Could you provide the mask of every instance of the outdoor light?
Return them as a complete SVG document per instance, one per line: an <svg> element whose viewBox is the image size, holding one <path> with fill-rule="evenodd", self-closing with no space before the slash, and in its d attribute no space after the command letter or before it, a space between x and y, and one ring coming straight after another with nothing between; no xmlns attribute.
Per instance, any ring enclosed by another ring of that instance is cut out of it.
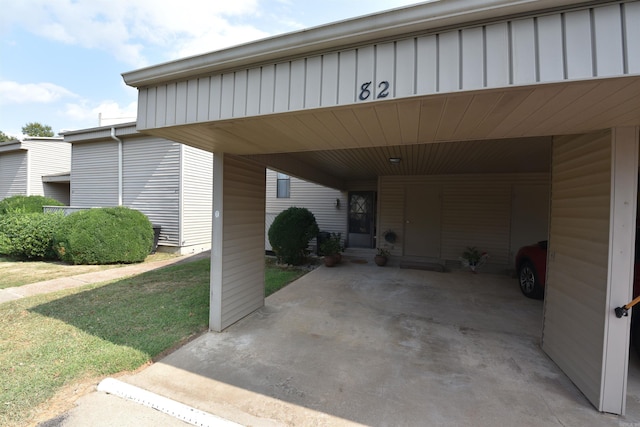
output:
<svg viewBox="0 0 640 427"><path fill-rule="evenodd" d="M391 164L399 164L401 162L401 158L399 157L392 157L388 159Z"/></svg>

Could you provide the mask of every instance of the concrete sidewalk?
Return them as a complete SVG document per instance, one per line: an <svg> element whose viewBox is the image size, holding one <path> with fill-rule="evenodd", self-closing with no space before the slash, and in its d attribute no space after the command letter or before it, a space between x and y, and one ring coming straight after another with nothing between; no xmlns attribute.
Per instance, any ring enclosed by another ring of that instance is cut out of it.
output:
<svg viewBox="0 0 640 427"><path fill-rule="evenodd" d="M136 264L95 272L86 273L68 277L63 277L46 281L39 282L18 287L0 289L0 304L6 302L11 301L30 296L83 286L89 284L98 283L120 279L128 277L170 265L194 261L210 257L210 250L196 254L182 256L165 260L145 263Z"/></svg>

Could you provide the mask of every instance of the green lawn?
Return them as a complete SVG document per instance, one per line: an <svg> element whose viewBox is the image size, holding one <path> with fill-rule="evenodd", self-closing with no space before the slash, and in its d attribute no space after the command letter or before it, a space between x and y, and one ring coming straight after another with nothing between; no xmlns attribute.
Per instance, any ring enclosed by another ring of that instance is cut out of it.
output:
<svg viewBox="0 0 640 427"><path fill-rule="evenodd" d="M111 375L122 371L133 370L151 361L161 353L178 345L207 329L209 304L209 259L153 270L132 278L22 299L0 305L0 425L23 425L33 417L35 408L44 403L65 385L84 379ZM284 269L268 264L266 270L267 295L307 272L303 270Z"/></svg>

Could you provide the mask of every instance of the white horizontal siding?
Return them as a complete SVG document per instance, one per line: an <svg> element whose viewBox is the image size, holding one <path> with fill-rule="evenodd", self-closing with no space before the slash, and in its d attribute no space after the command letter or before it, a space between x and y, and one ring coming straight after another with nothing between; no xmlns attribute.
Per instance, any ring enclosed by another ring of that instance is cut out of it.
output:
<svg viewBox="0 0 640 427"><path fill-rule="evenodd" d="M29 149L29 161L30 185L29 194L45 196L45 191L42 176L66 172L69 172L71 168L71 144L61 141L54 141L40 140L38 141L29 141L23 142L23 145ZM68 200L68 195L60 194ZM53 194L59 193L53 189ZM59 190L64 193L63 189Z"/></svg>
<svg viewBox="0 0 640 427"><path fill-rule="evenodd" d="M343 238L346 238L347 228L348 204L347 193L293 177L290 178L290 198L277 198L276 188L277 184L277 172L267 169L266 178L266 205L267 231L273 220L279 213L291 207L303 207L309 209L314 215L320 230L335 233L341 233ZM266 250L272 249L266 237ZM340 200L340 206L336 207L336 200Z"/></svg>
<svg viewBox="0 0 640 427"><path fill-rule="evenodd" d="M27 151L13 151L15 152L0 153L0 200L16 195L27 195Z"/></svg>
<svg viewBox="0 0 640 427"><path fill-rule="evenodd" d="M612 4L497 22L389 41L213 75L139 89L139 129L150 128L335 106L412 96L573 80L588 78L620 76L637 73L640 67L637 38L638 2Z"/></svg>
<svg viewBox="0 0 640 427"><path fill-rule="evenodd" d="M118 144L114 141L109 141L85 144L77 143L72 146L71 189L71 205L81 207L105 207L118 205Z"/></svg>
<svg viewBox="0 0 640 427"><path fill-rule="evenodd" d="M186 246L199 244L210 245L211 241L212 225L211 221L212 215L213 154L199 149L182 145L182 152L182 210L181 222L182 226L182 245Z"/></svg>
<svg viewBox="0 0 640 427"><path fill-rule="evenodd" d="M45 197L52 198L66 205L70 205L70 184L64 183L43 183L43 192Z"/></svg>
<svg viewBox="0 0 640 427"><path fill-rule="evenodd" d="M404 256L403 250L405 230L405 213L407 186L419 184L439 185L441 197L441 206L440 255L443 261L458 261L461 255L467 247L475 247L489 253L491 264L506 265L512 264L511 231L512 219L512 195L515 187L527 184L545 185L549 179L547 174L501 174L467 175L455 175L427 176L391 176L381 177L378 191L379 209L378 230L393 230L398 236L391 253L396 256ZM544 216L536 221L535 228L547 228L548 218Z"/></svg>
<svg viewBox="0 0 640 427"><path fill-rule="evenodd" d="M555 137L553 147L551 216L544 318L543 348L594 405L599 408L601 390L605 320L604 312L606 307L609 251L609 235L611 180L611 133L607 131L596 135Z"/></svg>
<svg viewBox="0 0 640 427"><path fill-rule="evenodd" d="M123 140L123 206L138 210L146 215L152 223L161 226L159 244L169 246L180 246L179 194L180 188L180 144L172 141L150 137Z"/></svg>

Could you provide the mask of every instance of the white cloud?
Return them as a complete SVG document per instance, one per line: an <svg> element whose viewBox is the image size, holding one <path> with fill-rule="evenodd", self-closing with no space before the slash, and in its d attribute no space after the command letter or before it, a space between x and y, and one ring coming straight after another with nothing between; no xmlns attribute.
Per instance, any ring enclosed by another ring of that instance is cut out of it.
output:
<svg viewBox="0 0 640 427"><path fill-rule="evenodd" d="M51 103L59 100L63 98L74 97L78 96L63 87L50 83L33 83L23 84L12 81L0 81L0 104L16 104L39 103Z"/></svg>
<svg viewBox="0 0 640 427"><path fill-rule="evenodd" d="M0 27L9 28L14 25L18 25L43 37L68 44L107 51L120 61L134 67L147 65L145 46L164 52L165 60L174 59L179 55L201 53L263 37L267 34L241 22L232 22L259 15L259 0L182 0L178 3L152 0L22 0L3 2L3 12L0 18Z"/></svg>

